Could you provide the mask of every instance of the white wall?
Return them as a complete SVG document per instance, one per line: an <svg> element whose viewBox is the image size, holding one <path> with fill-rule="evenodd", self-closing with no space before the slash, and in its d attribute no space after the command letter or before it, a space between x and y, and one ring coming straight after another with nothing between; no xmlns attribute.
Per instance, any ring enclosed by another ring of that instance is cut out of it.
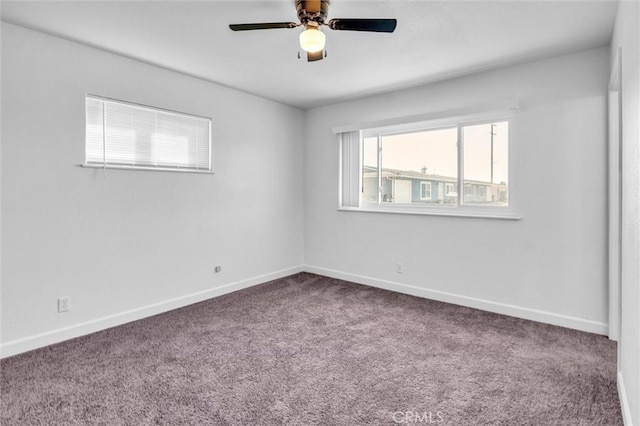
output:
<svg viewBox="0 0 640 426"><path fill-rule="evenodd" d="M622 195L622 270L621 307L621 330L619 344L619 368L618 382L626 425L640 425L640 165L640 29L640 3L622 1L619 5L612 43L612 65L615 60L616 51L621 48L622 79L621 84L622 108L622 156L623 160Z"/></svg>
<svg viewBox="0 0 640 426"><path fill-rule="evenodd" d="M4 356L206 298L224 292L300 270L303 260L303 111L64 40L3 23L2 28L2 337ZM84 94L89 93L212 117L215 175L109 170L105 181L101 171L77 167L84 159ZM57 297L70 296L72 310L67 313L57 314ZM215 265L223 266L219 275L212 272Z"/></svg>
<svg viewBox="0 0 640 426"><path fill-rule="evenodd" d="M428 297L605 334L608 320L606 249L606 104L609 52L606 47L502 69L311 110L307 114L305 218L305 264L313 271ZM513 196L518 198L516 206L524 219L518 221L337 211L338 187L338 138L331 132L334 126L491 104L504 99L514 99L522 106L513 126ZM395 273L396 262L404 263L404 274Z"/></svg>

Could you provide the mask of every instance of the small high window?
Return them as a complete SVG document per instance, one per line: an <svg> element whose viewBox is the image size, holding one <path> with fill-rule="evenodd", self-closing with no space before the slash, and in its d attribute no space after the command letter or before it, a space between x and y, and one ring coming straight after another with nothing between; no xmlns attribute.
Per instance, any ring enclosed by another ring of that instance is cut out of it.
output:
<svg viewBox="0 0 640 426"><path fill-rule="evenodd" d="M116 168L130 168L152 170L211 172L211 146L210 135L211 119L203 117L94 96L86 96L86 139L85 166Z"/></svg>

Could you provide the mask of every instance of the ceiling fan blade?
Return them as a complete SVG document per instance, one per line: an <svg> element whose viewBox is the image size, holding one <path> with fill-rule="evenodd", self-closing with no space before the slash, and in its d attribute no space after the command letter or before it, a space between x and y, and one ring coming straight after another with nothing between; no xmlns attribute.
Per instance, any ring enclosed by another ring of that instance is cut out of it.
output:
<svg viewBox="0 0 640 426"><path fill-rule="evenodd" d="M382 32L391 33L395 30L397 23L397 19L331 19L328 24L329 27L334 30L362 31L373 32Z"/></svg>
<svg viewBox="0 0 640 426"><path fill-rule="evenodd" d="M323 59L324 57L324 52L322 49L321 51L312 53L311 52L307 52L307 56L308 62L318 61Z"/></svg>
<svg viewBox="0 0 640 426"><path fill-rule="evenodd" d="M238 24L230 24L229 28L234 31L260 30L265 29L293 28L299 26L299 24L291 22L281 22L277 23L260 23Z"/></svg>

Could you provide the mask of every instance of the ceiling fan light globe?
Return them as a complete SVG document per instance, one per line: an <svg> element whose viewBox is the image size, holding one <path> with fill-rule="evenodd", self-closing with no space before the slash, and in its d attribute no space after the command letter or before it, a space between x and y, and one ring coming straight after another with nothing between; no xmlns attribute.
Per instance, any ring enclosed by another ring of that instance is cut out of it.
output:
<svg viewBox="0 0 640 426"><path fill-rule="evenodd" d="M305 51L311 53L315 53L320 51L324 49L326 41L326 37L324 33L319 30L315 28L309 28L300 33L299 37L300 47Z"/></svg>

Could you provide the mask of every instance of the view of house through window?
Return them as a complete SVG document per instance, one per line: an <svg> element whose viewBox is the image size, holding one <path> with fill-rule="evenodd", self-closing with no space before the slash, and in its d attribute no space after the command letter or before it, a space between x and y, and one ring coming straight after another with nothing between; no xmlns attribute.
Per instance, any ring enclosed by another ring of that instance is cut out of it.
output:
<svg viewBox="0 0 640 426"><path fill-rule="evenodd" d="M381 204L416 204L454 207L461 205L486 206L508 206L508 121L496 122L399 133L370 135L366 133L362 141L362 202Z"/></svg>

